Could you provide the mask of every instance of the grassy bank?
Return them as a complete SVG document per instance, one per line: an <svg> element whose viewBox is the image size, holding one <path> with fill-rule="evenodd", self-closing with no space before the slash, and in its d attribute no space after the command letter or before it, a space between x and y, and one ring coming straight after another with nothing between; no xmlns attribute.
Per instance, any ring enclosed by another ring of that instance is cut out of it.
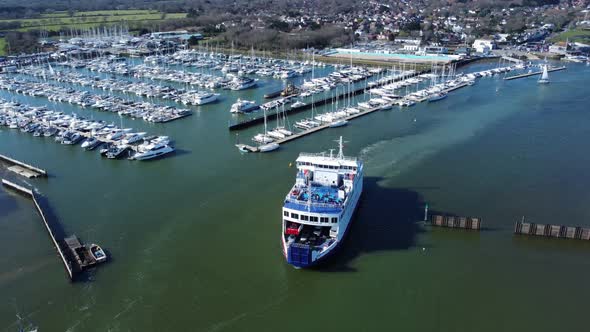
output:
<svg viewBox="0 0 590 332"><path fill-rule="evenodd" d="M6 55L7 51L6 48L7 46L5 38L0 38L0 56L2 56Z"/></svg>
<svg viewBox="0 0 590 332"><path fill-rule="evenodd" d="M122 22L155 21L160 21L170 19L178 19L186 17L186 13L165 13L154 11L142 10L119 10L117 11L98 11L78 12L71 16L67 13L59 12L42 15L42 17L33 19L9 20L0 20L0 22L20 22L21 26L18 31L38 30L56 31L62 28L86 28Z"/></svg>
<svg viewBox="0 0 590 332"><path fill-rule="evenodd" d="M590 44L590 30L580 29L574 29L565 31L551 38L551 42L565 42L567 39L570 42L579 42L583 43Z"/></svg>

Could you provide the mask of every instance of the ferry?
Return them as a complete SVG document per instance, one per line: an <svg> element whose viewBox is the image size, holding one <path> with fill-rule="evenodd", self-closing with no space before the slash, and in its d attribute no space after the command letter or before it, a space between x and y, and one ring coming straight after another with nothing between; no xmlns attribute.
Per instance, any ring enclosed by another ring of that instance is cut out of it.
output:
<svg viewBox="0 0 590 332"><path fill-rule="evenodd" d="M350 226L353 215L360 198L363 186L363 162L356 158L344 157L343 152L343 142L340 136L338 155L334 157L331 150L330 155L301 153L295 162L298 170L295 183L287 195L284 202L281 241L283 254L289 264L297 268L306 268L319 264L337 250L342 243Z"/></svg>

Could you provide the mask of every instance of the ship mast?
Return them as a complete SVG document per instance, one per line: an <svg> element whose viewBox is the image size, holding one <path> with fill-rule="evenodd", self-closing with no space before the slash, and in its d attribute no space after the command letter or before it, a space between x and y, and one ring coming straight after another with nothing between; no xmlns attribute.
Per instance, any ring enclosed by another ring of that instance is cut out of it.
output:
<svg viewBox="0 0 590 332"><path fill-rule="evenodd" d="M339 144L339 150L338 157L339 159L343 159L344 158L343 151L343 139L341 135L338 142Z"/></svg>

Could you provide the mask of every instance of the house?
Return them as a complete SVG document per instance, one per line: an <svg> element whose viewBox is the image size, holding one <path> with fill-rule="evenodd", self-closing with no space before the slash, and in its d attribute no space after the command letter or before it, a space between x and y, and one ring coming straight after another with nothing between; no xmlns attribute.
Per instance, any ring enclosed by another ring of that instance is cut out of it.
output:
<svg viewBox="0 0 590 332"><path fill-rule="evenodd" d="M456 49L455 52L456 55L465 56L470 56L471 50L469 47L460 47Z"/></svg>
<svg viewBox="0 0 590 332"><path fill-rule="evenodd" d="M548 49L549 54L550 53L564 55L566 54L566 47L564 42L562 45L558 44L550 45Z"/></svg>
<svg viewBox="0 0 590 332"><path fill-rule="evenodd" d="M484 39L476 39L473 44L472 47L476 52L481 53L488 54L491 50L495 49L496 45L494 40Z"/></svg>
<svg viewBox="0 0 590 332"><path fill-rule="evenodd" d="M174 39L182 41L185 41L193 37L197 38L199 40L203 39L202 35L198 33L189 33L188 31L184 30L178 30L180 31L159 32L155 32L150 34L151 39Z"/></svg>
<svg viewBox="0 0 590 332"><path fill-rule="evenodd" d="M403 46L403 50L406 51L411 52L415 52L419 50L419 45L413 44L404 44Z"/></svg>
<svg viewBox="0 0 590 332"><path fill-rule="evenodd" d="M421 41L421 38L407 37L396 37L395 40L396 43L409 44L416 45L420 45Z"/></svg>

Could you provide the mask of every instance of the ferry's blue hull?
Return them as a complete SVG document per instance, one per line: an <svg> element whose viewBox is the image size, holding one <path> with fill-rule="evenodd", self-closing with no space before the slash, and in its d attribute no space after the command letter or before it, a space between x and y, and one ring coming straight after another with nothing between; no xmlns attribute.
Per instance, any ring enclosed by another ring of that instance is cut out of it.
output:
<svg viewBox="0 0 590 332"><path fill-rule="evenodd" d="M327 254L316 260L312 261L310 257L309 263L304 263L299 260L296 261L291 259L290 247L287 248L287 252L284 253L288 263L296 268L309 268L317 266L323 264L336 254L342 246L345 241L346 241L349 231L352 227L352 223L362 196L362 194L359 199L351 216L351 219L340 241L338 241L335 247L330 250Z"/></svg>

